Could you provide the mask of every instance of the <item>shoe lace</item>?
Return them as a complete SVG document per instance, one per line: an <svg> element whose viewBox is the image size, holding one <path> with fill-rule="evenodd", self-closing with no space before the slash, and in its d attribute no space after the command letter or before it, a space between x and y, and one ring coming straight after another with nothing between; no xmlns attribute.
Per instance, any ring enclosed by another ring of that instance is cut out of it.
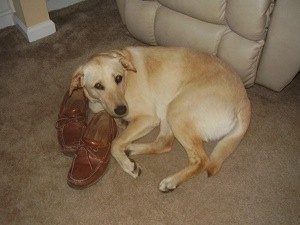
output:
<svg viewBox="0 0 300 225"><path fill-rule="evenodd" d="M72 145L68 145L69 148L76 148L80 146L83 146L82 138L84 134L84 131L86 127L85 121L85 117L81 116L77 116L75 117L62 117L58 119L55 125L55 128L58 130L63 130L66 125L70 123L74 123L72 124L79 127L83 129L81 129L80 139L77 141ZM60 141L61 139L61 145L64 146L65 146L65 142L62 134Z"/></svg>
<svg viewBox="0 0 300 225"><path fill-rule="evenodd" d="M63 127L70 123L73 123L77 125L78 122L78 126L82 126L82 123L84 123L85 117L83 116L77 116L75 117L62 117L58 119L55 125L56 130L57 129L60 129L65 128Z"/></svg>
<svg viewBox="0 0 300 225"><path fill-rule="evenodd" d="M76 152L81 151L88 151L89 153L89 154L93 155L93 157L97 158L102 164L104 161L98 157L97 157L96 153L100 150L96 147L92 147L87 145L81 140L79 144L77 146L73 146L76 148Z"/></svg>

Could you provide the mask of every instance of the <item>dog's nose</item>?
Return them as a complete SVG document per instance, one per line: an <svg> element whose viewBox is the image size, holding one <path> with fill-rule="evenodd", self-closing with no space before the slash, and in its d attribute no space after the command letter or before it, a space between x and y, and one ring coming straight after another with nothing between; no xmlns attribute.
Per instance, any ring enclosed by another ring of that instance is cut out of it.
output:
<svg viewBox="0 0 300 225"><path fill-rule="evenodd" d="M120 116L125 114L127 111L127 107L124 105L120 105L122 106L119 106L116 108L114 110L115 113Z"/></svg>

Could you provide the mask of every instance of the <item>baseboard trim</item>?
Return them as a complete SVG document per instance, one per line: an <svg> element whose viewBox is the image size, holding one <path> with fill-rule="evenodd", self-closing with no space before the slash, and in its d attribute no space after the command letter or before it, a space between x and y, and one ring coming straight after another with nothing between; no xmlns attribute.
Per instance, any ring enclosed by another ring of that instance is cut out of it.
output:
<svg viewBox="0 0 300 225"><path fill-rule="evenodd" d="M2 29L9 26L13 26L14 25L13 14L12 10L6 10L8 11L0 12L0 29Z"/></svg>
<svg viewBox="0 0 300 225"><path fill-rule="evenodd" d="M80 2L84 0L48 0L47 3L48 11L51 11L67 7L69 6Z"/></svg>
<svg viewBox="0 0 300 225"><path fill-rule="evenodd" d="M13 19L14 21L19 30L20 30L30 43L50 35L56 32L55 24L50 20L40 23L30 27L26 27L26 25L15 15L14 14Z"/></svg>

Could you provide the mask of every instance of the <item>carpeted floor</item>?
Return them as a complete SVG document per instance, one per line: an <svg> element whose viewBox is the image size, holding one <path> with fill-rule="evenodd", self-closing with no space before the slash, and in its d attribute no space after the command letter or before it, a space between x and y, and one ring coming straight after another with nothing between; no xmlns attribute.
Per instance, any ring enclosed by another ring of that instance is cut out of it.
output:
<svg viewBox="0 0 300 225"><path fill-rule="evenodd" d="M257 85L247 90L253 107L252 121L246 136L236 152L224 165L219 175L208 179L206 174L199 175L169 194L163 194L158 191L158 185L161 179L183 167L187 161L183 148L176 141L172 152L160 155L148 155L135 157L143 169L143 173L137 180L124 173L113 158L105 175L98 183L85 190L74 190L67 185L66 178L72 159L62 154L57 143L55 125L60 102L69 85L71 74L80 63L93 53L124 46L142 44L128 35L122 23L114 1L110 0L90 0L49 14L55 23L57 31L54 35L30 44L14 26L0 30L0 151L0 224L28 224L33 225L48 224L121 225L147 224L152 225L166 224L171 225L199 225L203 224L218 225L264 225L268 224L289 225L300 224L300 137L299 121L300 87L299 76L279 94ZM207 144L208 151L212 150L213 144ZM145 139L153 139L155 131Z"/></svg>

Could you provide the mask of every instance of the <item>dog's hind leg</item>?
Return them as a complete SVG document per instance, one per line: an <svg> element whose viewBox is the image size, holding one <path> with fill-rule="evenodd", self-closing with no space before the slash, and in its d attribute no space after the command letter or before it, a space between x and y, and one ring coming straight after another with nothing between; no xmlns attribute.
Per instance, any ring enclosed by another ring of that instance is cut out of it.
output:
<svg viewBox="0 0 300 225"><path fill-rule="evenodd" d="M164 153L170 151L174 140L175 139L173 134L166 120L162 120L160 124L160 131L155 141L151 143L136 143L129 145L127 152L129 155L148 154L157 154Z"/></svg>
<svg viewBox="0 0 300 225"><path fill-rule="evenodd" d="M179 185L185 181L189 179L195 175L205 170L208 163L209 159L204 149L203 143L200 135L197 131L197 129L190 118L186 117L186 114L176 113L169 118L171 127L174 134L177 139L182 145L185 149L187 153L189 163L185 168L178 172L162 180L159 186L159 190L163 192L168 192L173 190Z"/></svg>
<svg viewBox="0 0 300 225"><path fill-rule="evenodd" d="M209 177L216 174L220 169L222 165L222 164L228 156L232 154L241 141L249 125L250 119L250 104L247 104L246 106L241 109L237 117L238 117L238 121L233 129L222 139L218 142L211 155L209 164L207 168L207 172Z"/></svg>

